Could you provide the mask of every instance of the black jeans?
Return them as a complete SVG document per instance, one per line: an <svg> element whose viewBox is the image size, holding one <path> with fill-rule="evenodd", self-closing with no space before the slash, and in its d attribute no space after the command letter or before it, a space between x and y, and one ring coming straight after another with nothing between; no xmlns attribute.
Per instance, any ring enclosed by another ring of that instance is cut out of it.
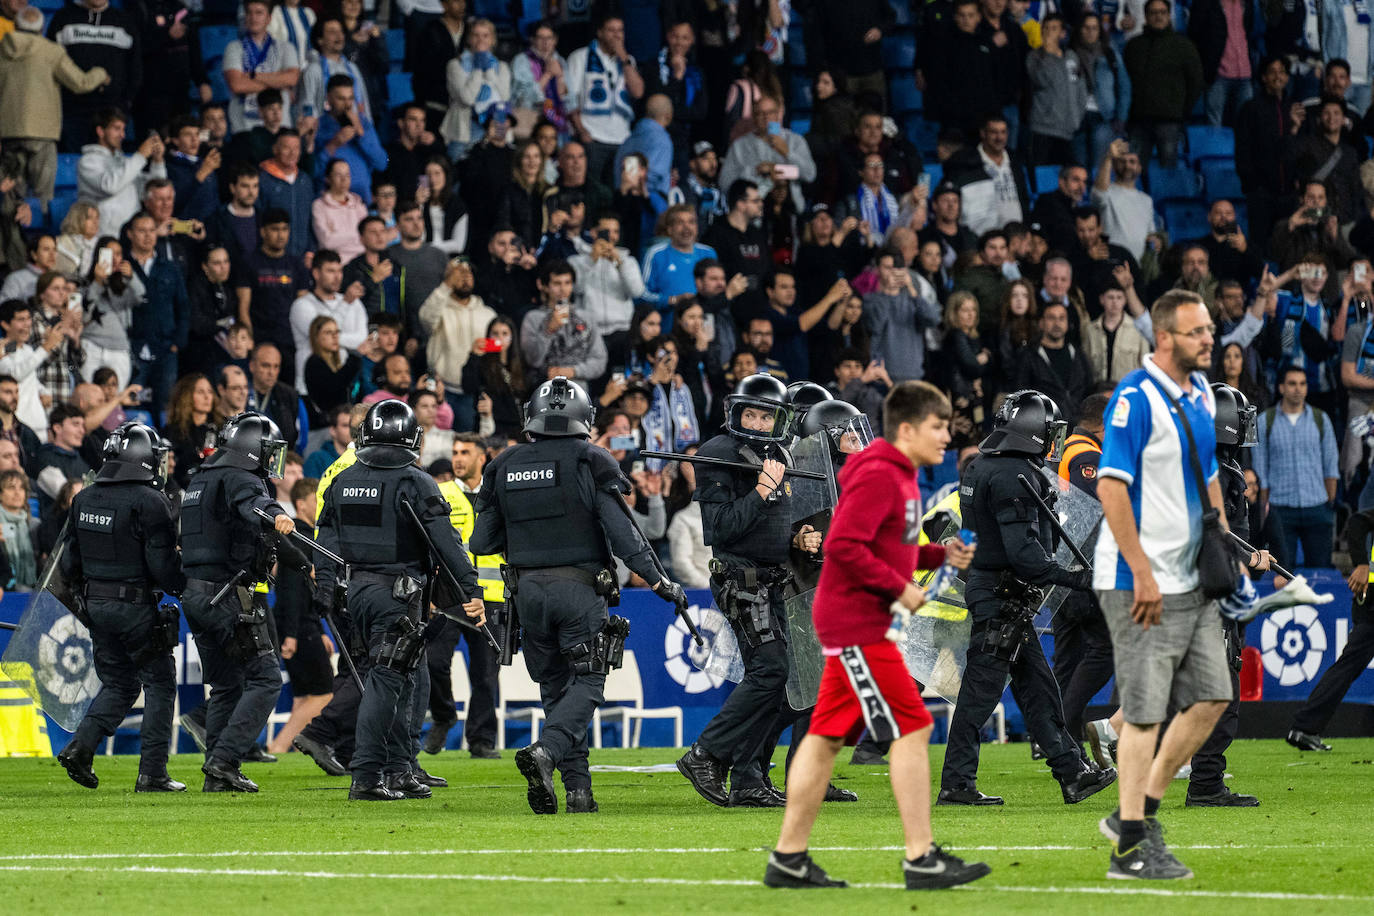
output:
<svg viewBox="0 0 1374 916"><path fill-rule="evenodd" d="M365 679L365 690L359 703L356 727L356 747L350 761L354 782L371 784L382 776L403 773L409 770L414 756L412 720L416 675L414 670L402 671L379 664L372 664ZM349 606L355 623L365 636L370 655L378 648L387 632L403 617L418 622L419 592L409 602L392 597L391 589L385 585L369 583L354 586L350 593Z"/></svg>
<svg viewBox="0 0 1374 916"><path fill-rule="evenodd" d="M270 649L248 658L239 651L235 631L237 620L238 597L231 592L215 609L210 606L210 600L219 589L219 584L203 584L201 579L188 584L181 604L201 657L205 681L212 687L206 706L206 756L236 766L254 745L277 701L282 683L276 655Z"/></svg>
<svg viewBox="0 0 1374 916"><path fill-rule="evenodd" d="M1062 705L1068 731L1075 741L1081 740L1084 730L1085 710L1098 691L1110 681L1114 673L1114 663L1110 635L1095 596L1090 591L1074 591L1052 620L1055 652L1053 670L1062 695Z"/></svg>
<svg viewBox="0 0 1374 916"><path fill-rule="evenodd" d="M1346 645L1340 656L1324 674L1310 694L1307 702L1294 717L1291 728L1312 734L1323 733L1350 687L1374 658L1374 597L1352 605L1352 628Z"/></svg>
<svg viewBox="0 0 1374 916"><path fill-rule="evenodd" d="M165 775L171 737L176 684L175 666L170 649L151 656L146 650L150 642L156 611L152 604L139 605L104 599L92 599L89 603L94 661L102 686L76 731L73 739L79 746L94 751L102 740L112 736L135 702L141 688L145 696L140 748L140 774Z"/></svg>
<svg viewBox="0 0 1374 916"><path fill-rule="evenodd" d="M606 599L596 594L592 586L549 570L521 571L517 605L522 631L522 644L528 673L540 686L545 722L539 741L557 764L566 790L591 788L587 734L595 711L604 700L605 674L577 673L567 653L578 645L589 642L608 620Z"/></svg>

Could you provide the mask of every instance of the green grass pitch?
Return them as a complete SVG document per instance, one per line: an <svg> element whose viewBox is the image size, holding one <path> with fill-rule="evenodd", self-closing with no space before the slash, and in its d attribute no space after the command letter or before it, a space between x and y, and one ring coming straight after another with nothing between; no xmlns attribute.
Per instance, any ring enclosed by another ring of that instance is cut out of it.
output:
<svg viewBox="0 0 1374 916"><path fill-rule="evenodd" d="M93 792L71 783L55 760L0 760L0 809L5 812L0 867L5 913L541 913L1007 912L1374 913L1369 821L1374 799L1374 740L1341 739L1329 755L1300 754L1281 742L1237 741L1228 765L1234 789L1259 795L1260 809L1185 809L1183 783L1175 782L1161 815L1175 853L1198 874L1194 880L1150 884L1104 880L1109 848L1095 826L1116 804L1115 787L1077 806L1065 806L1044 764L1031 763L1028 744L984 746L979 787L1008 799L1006 808L934 808L936 840L965 857L990 862L993 874L965 890L915 893L899 889L900 830L885 768L840 766L837 782L861 795L858 804L826 804L812 840L813 855L832 874L859 886L833 891L775 891L761 886L766 852L778 834L780 810L717 810L699 798L678 773L596 772L597 815L538 817L530 812L509 750L502 761L478 761L452 750L422 762L452 784L427 801L348 803L343 779L330 779L300 755L244 769L264 790L247 796L201 794L198 756L174 757L170 772L193 786L184 796L134 795L135 757L96 758L101 787ZM646 749L592 751L593 766L671 764L677 751ZM938 773L943 747L932 749L932 769Z"/></svg>

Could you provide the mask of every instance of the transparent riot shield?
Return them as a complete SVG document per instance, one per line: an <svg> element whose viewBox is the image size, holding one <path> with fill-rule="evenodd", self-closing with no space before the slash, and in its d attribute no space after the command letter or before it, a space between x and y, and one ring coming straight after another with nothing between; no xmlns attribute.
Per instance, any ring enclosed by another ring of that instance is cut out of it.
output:
<svg viewBox="0 0 1374 916"><path fill-rule="evenodd" d="M788 700L792 708L799 711L808 709L815 705L825 661L812 618L812 608L816 592L814 587L786 598L785 608L787 616L789 660L789 672L787 684Z"/></svg>
<svg viewBox="0 0 1374 916"><path fill-rule="evenodd" d="M795 552L790 564L793 580L787 589L784 605L788 638L789 668L787 687L789 705L797 711L814 707L825 662L812 618L812 610L822 565L815 558L800 556ZM789 506L794 532L806 524L823 534L828 530L838 493L829 431L823 430L799 441L792 449L792 467L825 475L825 480L790 478Z"/></svg>
<svg viewBox="0 0 1374 916"><path fill-rule="evenodd" d="M904 631L901 646L910 673L921 685L953 703L957 698L965 664L971 624L964 596L964 581L958 576L945 579L937 593L928 597L927 601L911 618ZM944 529L931 542L938 543L957 534L962 524L958 518L951 516ZM927 588L935 577L935 571L924 571L916 577L917 584Z"/></svg>
<svg viewBox="0 0 1374 916"><path fill-rule="evenodd" d="M785 478L785 491L788 495L789 514L794 526L822 512L833 509L837 501L837 487L828 434L824 430L798 441L791 451L793 469L817 473L825 475L825 480L815 480L798 477Z"/></svg>
<svg viewBox="0 0 1374 916"><path fill-rule="evenodd" d="M722 612L714 606L701 609L699 627L703 633L714 632L714 638L710 641L709 653L703 661L699 661L696 656L691 657L693 664L707 674L738 684L744 677L744 667L741 650L732 628Z"/></svg>
<svg viewBox="0 0 1374 916"><path fill-rule="evenodd" d="M40 579L41 588L35 592L0 660L0 669L6 678L22 683L39 707L67 732L74 732L102 685L95 671L92 642L88 631L72 613L73 592L57 570L63 547L59 546L53 553Z"/></svg>
<svg viewBox="0 0 1374 916"><path fill-rule="evenodd" d="M1067 485L1049 468L1040 469L1058 494L1053 509L1068 536L1091 562L1102 523L1103 514L1100 502L1075 486ZM1044 626L1049 626L1049 620L1068 597L1070 590L1057 585L1047 593L1043 607L1050 614L1043 622ZM1061 541L1058 545L1055 558L1060 565L1066 568L1077 568L1079 564L1068 544Z"/></svg>

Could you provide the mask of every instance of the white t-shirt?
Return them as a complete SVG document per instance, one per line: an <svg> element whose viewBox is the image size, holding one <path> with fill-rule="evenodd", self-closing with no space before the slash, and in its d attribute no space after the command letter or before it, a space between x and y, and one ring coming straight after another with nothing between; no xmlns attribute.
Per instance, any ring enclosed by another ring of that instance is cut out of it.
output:
<svg viewBox="0 0 1374 916"><path fill-rule="evenodd" d="M1369 57L1370 22L1360 23L1355 5L1347 0L1341 4L1345 21L1347 41L1346 57L1350 67L1351 83L1357 85L1366 85L1370 82Z"/></svg>
<svg viewBox="0 0 1374 916"><path fill-rule="evenodd" d="M263 45L247 51L244 44L250 40L246 36L231 42L225 48L222 60L223 72L239 71L251 76L255 73L274 73L300 68L300 63L294 48L287 43L273 38L270 34L265 37ZM262 124L257 105L256 92L245 95L232 94L229 103L228 116L230 132L235 134ZM283 89L281 93L283 101L283 126L292 126L291 116L293 96L291 90Z"/></svg>
<svg viewBox="0 0 1374 916"><path fill-rule="evenodd" d="M1093 189L1091 197L1094 205L1099 209L1104 234L1114 243L1123 246L1138 260L1143 256L1147 235L1155 227L1155 214L1152 200L1149 195L1137 189L1114 183L1105 192Z"/></svg>

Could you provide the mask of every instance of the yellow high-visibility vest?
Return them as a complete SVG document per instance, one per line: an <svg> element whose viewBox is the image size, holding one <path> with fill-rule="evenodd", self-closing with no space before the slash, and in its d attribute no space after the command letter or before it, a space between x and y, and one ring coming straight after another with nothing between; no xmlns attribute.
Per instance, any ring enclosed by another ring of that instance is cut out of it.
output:
<svg viewBox="0 0 1374 916"><path fill-rule="evenodd" d="M439 490L450 505L450 522L459 533L465 547L469 544L475 527L476 515L474 508L459 483L455 480L439 484ZM478 580L483 590L483 602L501 602L505 600L504 583L500 571L505 559L500 555L490 555L476 556L468 549L468 557L476 569Z"/></svg>
<svg viewBox="0 0 1374 916"><path fill-rule="evenodd" d="M942 511L950 511L957 520L961 520L960 494L957 486L952 492L933 506L922 518L922 526L918 536L918 545L926 545L932 543L925 530L925 522ZM955 621L963 620L967 617L968 609L931 598L915 613L925 616ZM938 570L917 570L913 575L914 582L923 588L929 585Z"/></svg>
<svg viewBox="0 0 1374 916"><path fill-rule="evenodd" d="M317 488L317 515L322 514L325 495L326 491L335 477L344 470L356 463L357 459L356 448L350 447L328 467L320 479ZM315 529L315 537L319 537L318 524Z"/></svg>

